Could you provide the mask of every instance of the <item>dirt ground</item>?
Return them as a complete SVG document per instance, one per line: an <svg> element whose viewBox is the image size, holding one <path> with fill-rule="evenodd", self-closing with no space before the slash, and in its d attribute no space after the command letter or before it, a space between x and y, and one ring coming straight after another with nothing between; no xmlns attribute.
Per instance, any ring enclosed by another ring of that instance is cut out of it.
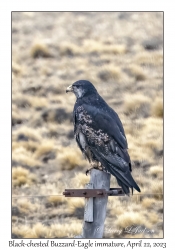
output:
<svg viewBox="0 0 175 250"><path fill-rule="evenodd" d="M132 197L109 197L105 227L104 238L163 238L163 232L163 13L159 12L12 12L12 196L17 198L12 198L12 238L71 238L81 233L84 213L84 198L65 198L59 195L67 188L83 188L90 178L84 174L89 165L84 159L76 144L73 134L72 112L76 97L72 94L66 95L65 91L67 86L78 80L83 79L91 81L95 86L99 93L118 114L123 124L127 137L133 169L132 175L141 189L141 196L135 191ZM117 187L116 179L111 177L111 187ZM132 234L127 232L129 227L133 229Z"/></svg>

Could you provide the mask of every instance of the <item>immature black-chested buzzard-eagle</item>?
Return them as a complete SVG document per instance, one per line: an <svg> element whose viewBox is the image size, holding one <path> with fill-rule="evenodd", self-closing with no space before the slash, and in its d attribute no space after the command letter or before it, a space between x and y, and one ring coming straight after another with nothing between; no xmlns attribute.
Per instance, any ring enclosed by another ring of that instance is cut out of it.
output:
<svg viewBox="0 0 175 250"><path fill-rule="evenodd" d="M133 193L133 187L140 193L140 189L134 180L131 174L131 164L129 155L127 151L128 146L127 141L123 127L121 122L116 112L110 107L108 105L99 94L91 82L84 80L79 80L74 83L66 89L66 92L73 92L77 98L75 104L73 113L74 127L74 134L77 142L82 152L89 161L92 167L101 169L105 171L109 172L116 177L118 183L122 188L126 195L130 193L129 187L131 188Z"/></svg>

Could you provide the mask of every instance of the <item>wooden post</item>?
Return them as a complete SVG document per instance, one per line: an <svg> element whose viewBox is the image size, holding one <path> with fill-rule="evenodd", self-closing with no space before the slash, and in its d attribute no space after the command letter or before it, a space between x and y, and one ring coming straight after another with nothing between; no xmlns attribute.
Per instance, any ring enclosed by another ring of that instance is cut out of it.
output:
<svg viewBox="0 0 175 250"><path fill-rule="evenodd" d="M86 198L85 201L84 218L84 221L87 222L93 222L93 197L89 198ZM91 183L87 183L85 187L88 189L93 189L93 184Z"/></svg>
<svg viewBox="0 0 175 250"><path fill-rule="evenodd" d="M103 197L87 198L86 199L86 203L84 217L83 230L82 235L77 236L74 238L102 238L103 236L105 217L106 219L106 210L108 198L108 196ZM104 189L109 190L110 188L110 177L111 175L105 172L99 170L93 169L91 171L91 176L90 181L89 188L98 189Z"/></svg>

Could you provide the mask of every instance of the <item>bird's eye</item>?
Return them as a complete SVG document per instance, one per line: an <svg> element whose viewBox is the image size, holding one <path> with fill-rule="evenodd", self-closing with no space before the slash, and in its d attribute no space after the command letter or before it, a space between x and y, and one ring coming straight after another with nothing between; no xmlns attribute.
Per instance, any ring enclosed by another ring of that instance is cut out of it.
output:
<svg viewBox="0 0 175 250"><path fill-rule="evenodd" d="M78 88L81 86L77 85L75 86Z"/></svg>

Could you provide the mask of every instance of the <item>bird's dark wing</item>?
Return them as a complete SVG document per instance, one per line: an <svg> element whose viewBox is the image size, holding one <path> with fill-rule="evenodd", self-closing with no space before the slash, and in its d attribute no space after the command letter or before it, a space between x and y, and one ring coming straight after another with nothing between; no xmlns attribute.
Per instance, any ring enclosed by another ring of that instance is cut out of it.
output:
<svg viewBox="0 0 175 250"><path fill-rule="evenodd" d="M139 193L140 191L140 189L134 180L131 174L129 164L124 160L123 160L121 156L116 153L111 152L109 148L109 150L107 154L103 153L103 148L102 150L99 148L92 146L90 146L91 149L93 153L96 157L106 169L109 172L116 177L116 178L118 182L119 186L121 186L126 194L129 194L129 187L133 190L134 187Z"/></svg>
<svg viewBox="0 0 175 250"><path fill-rule="evenodd" d="M100 129L102 130L110 136L114 138L115 142L123 149L129 148L128 147L128 146L126 138L124 134L120 129L119 125L117 124L121 121L119 119L117 123L117 120L115 116L115 118L113 117L108 113L94 107L90 105L84 104L82 106L90 116L92 118L92 122L91 126L95 129Z"/></svg>
<svg viewBox="0 0 175 250"><path fill-rule="evenodd" d="M90 148L93 156L100 162L101 162L105 169L115 176L119 184L127 195L129 192L129 187L133 189L134 187L137 191L141 191L138 186L132 177L130 172L131 168L130 162L130 158L127 151L127 142L125 136L121 132L115 120L107 113L103 112L97 108L87 104L83 104L78 107L75 113L75 128L76 138L78 143L82 151L86 148ZM80 137L84 138L82 141Z"/></svg>

